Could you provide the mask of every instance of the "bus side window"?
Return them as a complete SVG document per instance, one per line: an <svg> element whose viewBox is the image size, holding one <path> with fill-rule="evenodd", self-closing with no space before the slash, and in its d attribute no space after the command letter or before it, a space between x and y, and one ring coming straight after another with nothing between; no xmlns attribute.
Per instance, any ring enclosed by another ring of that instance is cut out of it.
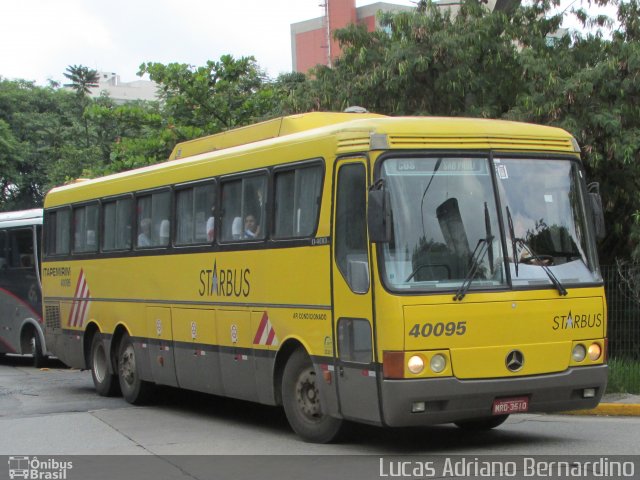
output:
<svg viewBox="0 0 640 480"><path fill-rule="evenodd" d="M131 248L131 218L132 198L123 198L103 204L103 219L104 225L103 232L103 250L107 251L114 250L125 250Z"/></svg>
<svg viewBox="0 0 640 480"><path fill-rule="evenodd" d="M231 241L239 239L241 232L242 198L242 181L240 180L225 182L222 186L222 199L221 203L222 211L222 224L221 241Z"/></svg>
<svg viewBox="0 0 640 480"><path fill-rule="evenodd" d="M71 210L68 208L63 208L46 214L47 243L46 247L48 255L65 255L69 253L70 243L70 229Z"/></svg>
<svg viewBox="0 0 640 480"><path fill-rule="evenodd" d="M215 215L215 184L207 183L209 184L181 189L176 192L176 245L182 245L211 243L214 239Z"/></svg>
<svg viewBox="0 0 640 480"><path fill-rule="evenodd" d="M368 291L369 283L368 261L366 231L366 176L364 164L348 164L341 167L338 174L337 197L335 228L335 253L337 266L352 290L357 293L364 293Z"/></svg>
<svg viewBox="0 0 640 480"><path fill-rule="evenodd" d="M316 229L320 201L322 174L322 169L320 165L312 165L298 168L291 170L276 172L275 177L275 215L274 238L298 238L311 236Z"/></svg>
<svg viewBox="0 0 640 480"><path fill-rule="evenodd" d="M34 258L33 233L31 229L21 229L19 230L13 230L9 232L10 265L9 266L13 268L34 268Z"/></svg>
<svg viewBox="0 0 640 480"><path fill-rule="evenodd" d="M266 217L266 193L267 175L255 175L243 179L229 181L222 184L222 232L221 241L243 241L260 240L265 238L265 228L264 221Z"/></svg>
<svg viewBox="0 0 640 480"><path fill-rule="evenodd" d="M168 246L170 238L170 191L157 192L137 198L137 224L138 226L136 247L151 247Z"/></svg>
<svg viewBox="0 0 640 480"><path fill-rule="evenodd" d="M74 226L74 238L73 249L74 253L96 252L98 245L97 237L98 225L98 204L93 204L74 208L73 210Z"/></svg>

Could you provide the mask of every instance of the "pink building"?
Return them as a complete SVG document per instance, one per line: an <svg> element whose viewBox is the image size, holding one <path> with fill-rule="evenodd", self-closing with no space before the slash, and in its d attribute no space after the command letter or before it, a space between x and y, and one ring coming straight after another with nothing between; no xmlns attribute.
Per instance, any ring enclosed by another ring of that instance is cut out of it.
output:
<svg viewBox="0 0 640 480"><path fill-rule="evenodd" d="M372 31L379 27L375 16L378 11L389 12L412 10L412 7L380 2L357 8L355 0L325 0L325 15L321 17L291 24L292 60L293 71L306 72L312 67L319 64L326 65L331 65L332 61L339 56L341 52L338 43L333 38L333 31L343 28L352 23L365 24L368 30Z"/></svg>

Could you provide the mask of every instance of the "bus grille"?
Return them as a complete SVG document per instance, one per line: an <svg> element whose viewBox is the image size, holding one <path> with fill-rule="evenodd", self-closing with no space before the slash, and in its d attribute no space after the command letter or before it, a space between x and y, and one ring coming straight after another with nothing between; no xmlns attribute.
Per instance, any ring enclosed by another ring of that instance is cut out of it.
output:
<svg viewBox="0 0 640 480"><path fill-rule="evenodd" d="M61 328L60 311L59 303L52 305L45 305L45 320L47 328L57 329Z"/></svg>

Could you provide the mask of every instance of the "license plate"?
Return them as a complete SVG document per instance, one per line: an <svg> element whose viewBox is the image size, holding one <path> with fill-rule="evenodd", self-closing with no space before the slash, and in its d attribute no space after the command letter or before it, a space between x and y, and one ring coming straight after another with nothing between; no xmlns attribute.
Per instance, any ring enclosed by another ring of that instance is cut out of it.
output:
<svg viewBox="0 0 640 480"><path fill-rule="evenodd" d="M502 415L514 413L520 413L528 411L529 401L529 397L518 397L514 398L507 398L495 399L493 403L492 410L492 415Z"/></svg>

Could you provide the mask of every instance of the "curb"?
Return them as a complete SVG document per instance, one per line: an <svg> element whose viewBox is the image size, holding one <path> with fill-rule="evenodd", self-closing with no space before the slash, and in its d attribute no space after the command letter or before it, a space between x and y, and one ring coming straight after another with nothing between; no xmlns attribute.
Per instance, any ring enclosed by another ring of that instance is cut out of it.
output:
<svg viewBox="0 0 640 480"><path fill-rule="evenodd" d="M640 404L609 403L600 403L596 408L587 410L570 411L562 412L562 414L573 415L585 415L608 416L640 416Z"/></svg>

